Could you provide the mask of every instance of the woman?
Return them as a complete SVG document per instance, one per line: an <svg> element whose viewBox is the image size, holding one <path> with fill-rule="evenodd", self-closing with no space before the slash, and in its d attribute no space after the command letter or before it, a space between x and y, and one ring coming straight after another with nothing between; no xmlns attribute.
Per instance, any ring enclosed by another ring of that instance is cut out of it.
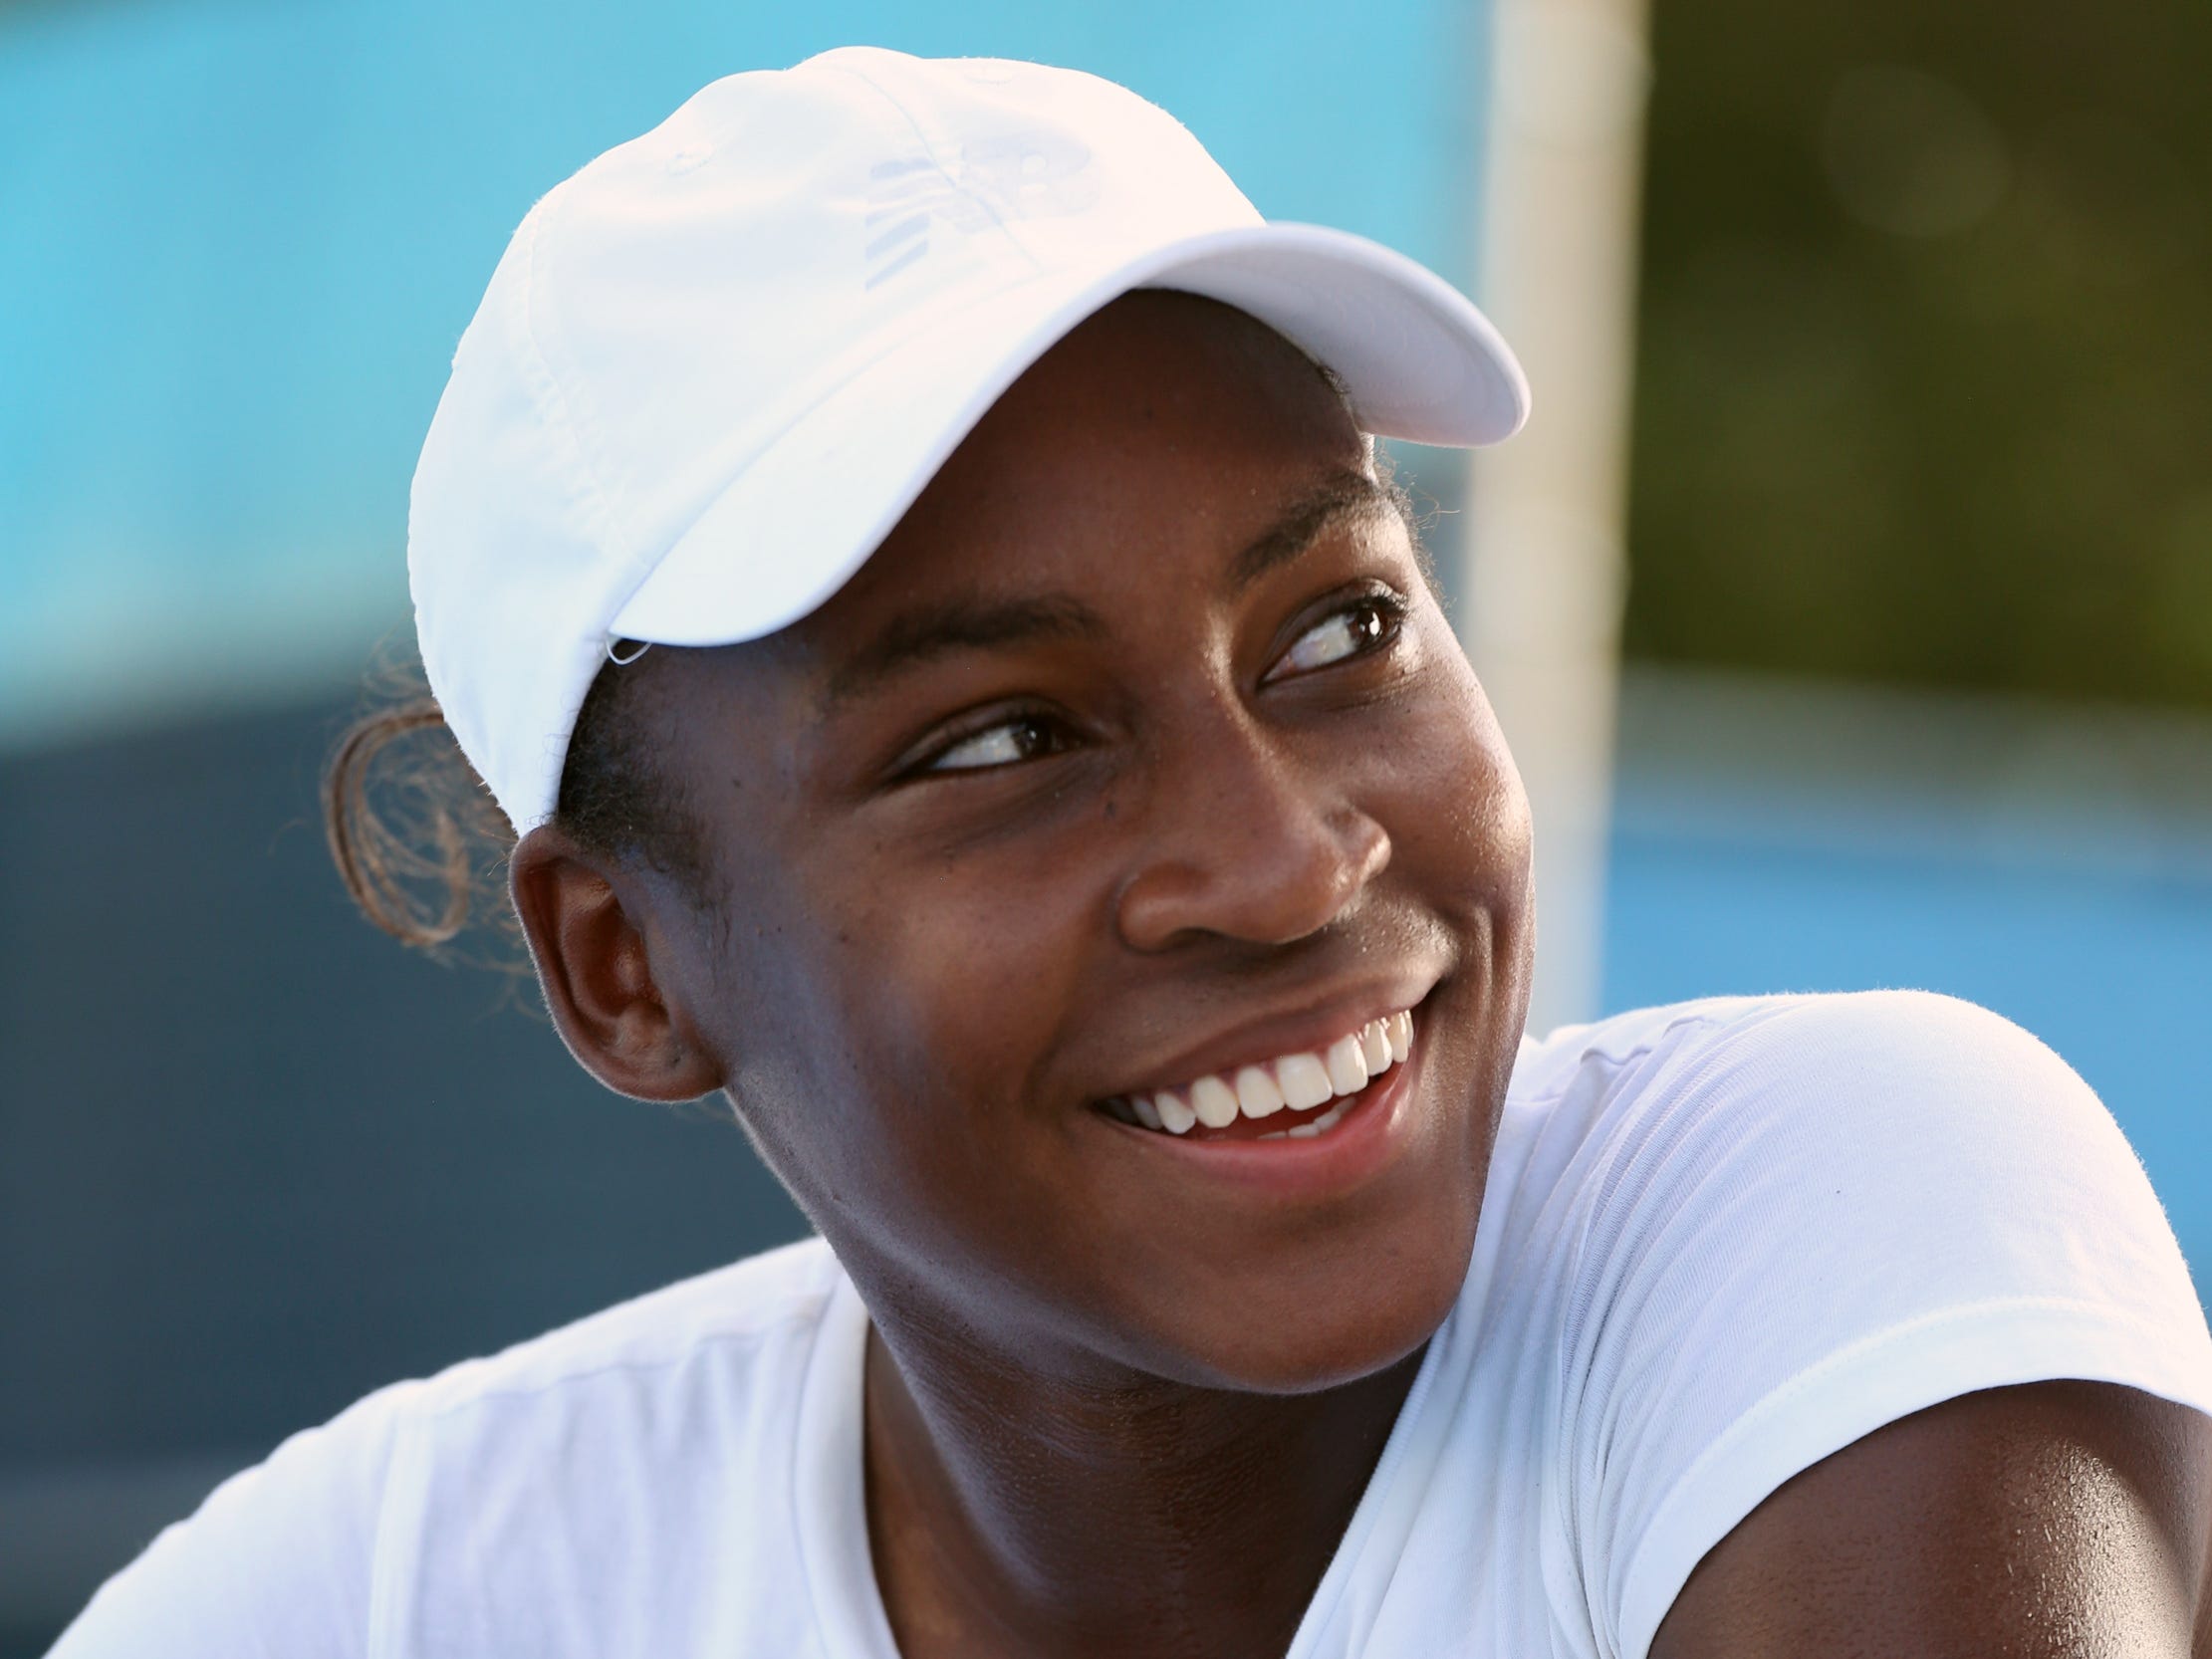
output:
<svg viewBox="0 0 2212 1659"><path fill-rule="evenodd" d="M1412 521L1366 434L1493 442L1524 412L1518 369L1485 322L1432 278L1353 238L1260 222L1184 131L1121 89L1061 71L854 50L719 84L554 191L521 227L461 348L417 474L409 547L423 655L444 719L514 830L510 892L556 1026L582 1066L648 1101L721 1094L822 1235L359 1405L227 1486L101 1594L58 1652L91 1655L1455 1655L2211 1652L2212 1341L2155 1197L2094 1097L2033 1038L1964 1005L1916 995L1710 1001L1524 1039L1533 918L1529 814L1510 757L1430 589ZM361 730L336 774L336 844L371 913L407 932L359 781L404 710Z"/></svg>

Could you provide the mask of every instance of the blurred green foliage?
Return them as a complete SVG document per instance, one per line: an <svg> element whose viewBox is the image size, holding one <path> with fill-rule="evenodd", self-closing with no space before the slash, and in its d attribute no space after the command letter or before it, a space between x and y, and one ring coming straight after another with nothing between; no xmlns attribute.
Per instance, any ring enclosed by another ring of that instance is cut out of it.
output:
<svg viewBox="0 0 2212 1659"><path fill-rule="evenodd" d="M2202 0L1656 0L1625 645L1639 657L1875 679L2212 705L2212 3Z"/></svg>

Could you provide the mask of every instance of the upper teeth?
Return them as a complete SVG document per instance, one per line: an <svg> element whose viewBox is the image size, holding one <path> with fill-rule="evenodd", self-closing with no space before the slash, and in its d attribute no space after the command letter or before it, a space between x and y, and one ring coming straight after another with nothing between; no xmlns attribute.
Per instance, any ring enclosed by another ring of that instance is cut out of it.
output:
<svg viewBox="0 0 2212 1659"><path fill-rule="evenodd" d="M1211 1073L1179 1088L1131 1095L1123 1102L1143 1126L1183 1135L1199 1122L1217 1128L1228 1126L1239 1114L1262 1119L1284 1109L1309 1110L1333 1098L1352 1094L1410 1054L1412 1027L1408 1011L1372 1021L1320 1050L1290 1053L1265 1063L1242 1066L1231 1074ZM1333 1125L1340 1114L1334 1111L1281 1133L1298 1137Z"/></svg>

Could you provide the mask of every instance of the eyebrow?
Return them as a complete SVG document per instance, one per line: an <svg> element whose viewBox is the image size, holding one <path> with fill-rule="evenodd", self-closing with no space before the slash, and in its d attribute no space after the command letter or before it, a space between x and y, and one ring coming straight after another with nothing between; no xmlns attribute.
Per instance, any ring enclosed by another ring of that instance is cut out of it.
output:
<svg viewBox="0 0 2212 1659"><path fill-rule="evenodd" d="M903 612L832 675L825 698L831 707L850 699L914 665L961 651L1026 644L1044 640L1099 641L1106 637L1107 627L1096 611L1072 596L1051 593L1003 600L958 595Z"/></svg>
<svg viewBox="0 0 2212 1659"><path fill-rule="evenodd" d="M904 612L834 672L826 689L825 704L835 708L918 664L967 650L982 650L1054 640L1100 642L1109 633L1099 613L1072 595L1050 592L1010 600L957 594ZM1227 574L1231 592L1243 592L1269 572L1297 558L1333 524L1346 517L1396 509L1392 494L1371 476L1349 470L1333 474L1288 507L1274 525L1233 557Z"/></svg>
<svg viewBox="0 0 2212 1659"><path fill-rule="evenodd" d="M1231 590L1241 592L1269 572L1297 558L1337 521L1380 511L1396 514L1396 502L1391 492L1374 478L1361 472L1347 470L1332 474L1306 495L1293 502L1270 529L1236 555L1229 570Z"/></svg>

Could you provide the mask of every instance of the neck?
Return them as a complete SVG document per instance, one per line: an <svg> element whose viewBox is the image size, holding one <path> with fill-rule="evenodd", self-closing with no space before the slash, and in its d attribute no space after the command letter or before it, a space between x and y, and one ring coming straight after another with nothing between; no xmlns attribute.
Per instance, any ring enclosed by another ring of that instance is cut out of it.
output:
<svg viewBox="0 0 2212 1659"><path fill-rule="evenodd" d="M878 1586L903 1659L936 1659L936 1655L1200 1655L1221 1659L1283 1655L1358 1502L1418 1366L1419 1351L1371 1376L1312 1394L1272 1395L1201 1388L1135 1375L1075 1383L987 1365L970 1344L937 1344L920 1332L876 1327L868 1340L865 1401L869 1533Z"/></svg>

